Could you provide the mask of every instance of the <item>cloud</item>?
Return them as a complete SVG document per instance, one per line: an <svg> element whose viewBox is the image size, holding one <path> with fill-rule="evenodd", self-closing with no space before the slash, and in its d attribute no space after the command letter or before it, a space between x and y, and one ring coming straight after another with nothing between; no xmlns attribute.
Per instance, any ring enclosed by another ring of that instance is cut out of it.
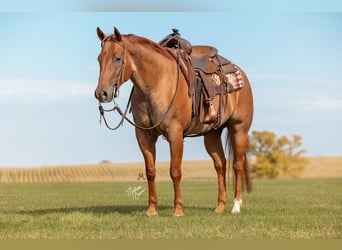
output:
<svg viewBox="0 0 342 250"><path fill-rule="evenodd" d="M248 70L248 75L249 77L259 81L263 81L275 83L281 83L285 82L285 84L296 84L298 88L298 86L307 86L320 84L327 86L340 86L342 82L342 79L336 79L323 75L313 75L294 73L275 72L269 71L262 71L256 70L250 69L252 70Z"/></svg>
<svg viewBox="0 0 342 250"><path fill-rule="evenodd" d="M300 100L299 103L301 105L301 109L305 110L318 112L327 111L333 112L336 111L342 111L342 99L332 98L334 97L322 96L308 96L310 97L305 97Z"/></svg>
<svg viewBox="0 0 342 250"><path fill-rule="evenodd" d="M93 95L94 88L93 84L82 82L58 80L26 79L0 79L0 101L33 101L31 102L44 101L46 102L51 101L61 101L70 99L88 97Z"/></svg>
<svg viewBox="0 0 342 250"><path fill-rule="evenodd" d="M255 102L260 102L264 105L275 108L280 107L291 112L295 111L304 112L314 112L321 111L334 112L342 110L342 79L330 78L323 75L310 75L289 73L269 72L260 72L251 70L248 75L251 81L255 96Z"/></svg>

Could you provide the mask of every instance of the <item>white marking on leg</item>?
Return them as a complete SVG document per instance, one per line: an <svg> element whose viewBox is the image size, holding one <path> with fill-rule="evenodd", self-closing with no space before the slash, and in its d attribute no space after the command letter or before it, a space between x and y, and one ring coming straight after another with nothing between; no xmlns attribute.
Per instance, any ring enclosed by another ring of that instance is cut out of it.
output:
<svg viewBox="0 0 342 250"><path fill-rule="evenodd" d="M240 208L242 204L242 199L240 200L234 199L234 203L232 211L231 211L233 214L240 213Z"/></svg>

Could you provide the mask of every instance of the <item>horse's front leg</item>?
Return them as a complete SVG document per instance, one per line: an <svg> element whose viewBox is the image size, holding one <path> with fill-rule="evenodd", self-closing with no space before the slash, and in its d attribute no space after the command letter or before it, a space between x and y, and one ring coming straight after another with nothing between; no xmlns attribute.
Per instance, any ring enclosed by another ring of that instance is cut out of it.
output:
<svg viewBox="0 0 342 250"><path fill-rule="evenodd" d="M171 158L170 167L170 175L172 179L173 183L174 191L174 211L173 215L177 217L182 216L183 216L183 212L182 209L183 203L181 195L180 184L182 175L181 171L181 167L183 152L183 136L182 129L176 129L174 125L172 131L169 131L168 138L169 143L170 147Z"/></svg>
<svg viewBox="0 0 342 250"><path fill-rule="evenodd" d="M149 205L145 215L150 216L156 216L157 214L156 205L157 207L157 198L155 182L156 173L155 164L155 144L158 136L151 131L142 130L140 129L136 129L136 136L139 146L144 158L145 164L145 168L148 185L148 196L149 194L148 203Z"/></svg>

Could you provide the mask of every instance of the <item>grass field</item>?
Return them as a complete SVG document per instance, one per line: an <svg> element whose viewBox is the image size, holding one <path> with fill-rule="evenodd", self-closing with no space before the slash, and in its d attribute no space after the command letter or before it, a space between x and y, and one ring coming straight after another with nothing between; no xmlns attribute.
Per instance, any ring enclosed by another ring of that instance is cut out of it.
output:
<svg viewBox="0 0 342 250"><path fill-rule="evenodd" d="M217 197L217 186L216 181L184 181L182 185L185 216L180 218L172 217L173 190L171 182L157 182L157 190L159 198L159 216L151 218L144 217L147 201L147 190L139 196L129 196L127 190L139 186L146 188L146 181L116 182L84 182L62 183L0 183L0 239L159 239L220 239L224 238L233 239L342 239L342 178L333 179L271 180L260 180L254 181L254 193L245 195L241 214L235 215L230 214L231 203L223 214L217 214L213 213ZM230 188L229 201L232 202L232 193Z"/></svg>
<svg viewBox="0 0 342 250"><path fill-rule="evenodd" d="M148 218L144 216L147 205L147 181L137 181L138 174L145 171L142 163L113 164L109 163L72 166L48 166L29 168L0 168L0 239L224 239L342 239L342 157L310 157L308 165L299 179L253 180L253 194L245 194L241 215L230 215L233 194L230 186L227 209L223 214L214 214L217 196L216 174L210 161L185 161L182 168L183 172L182 190L183 194L185 216L181 218L172 218L173 191L169 173L168 162L157 162L157 191L159 199L158 217Z"/></svg>

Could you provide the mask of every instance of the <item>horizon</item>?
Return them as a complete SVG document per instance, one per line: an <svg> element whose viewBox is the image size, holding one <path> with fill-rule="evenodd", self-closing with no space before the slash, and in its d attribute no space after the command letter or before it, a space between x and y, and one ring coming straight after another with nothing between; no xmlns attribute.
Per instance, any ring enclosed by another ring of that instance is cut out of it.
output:
<svg viewBox="0 0 342 250"><path fill-rule="evenodd" d="M105 165L118 166L126 165L133 166L142 165L140 166L144 168L144 162L143 160L139 161L133 161L113 162L105 160L101 160L103 161L96 162L80 163L81 164L76 163L72 164L54 164L50 165L46 164L40 165L30 165L32 166L27 165L23 166L0 166L0 169L28 169L49 168L66 168L95 166L99 166L100 167ZM342 161L342 155L328 156L323 155L321 156L306 156L308 155L304 156L304 157L310 160L314 159L323 160L340 159L340 157ZM182 161L185 164L204 163L208 162L211 166L213 160L209 159L186 159ZM169 164L169 160L156 160L156 166L158 170L158 164L164 166L167 164ZM252 158L253 157L248 157L251 162Z"/></svg>

